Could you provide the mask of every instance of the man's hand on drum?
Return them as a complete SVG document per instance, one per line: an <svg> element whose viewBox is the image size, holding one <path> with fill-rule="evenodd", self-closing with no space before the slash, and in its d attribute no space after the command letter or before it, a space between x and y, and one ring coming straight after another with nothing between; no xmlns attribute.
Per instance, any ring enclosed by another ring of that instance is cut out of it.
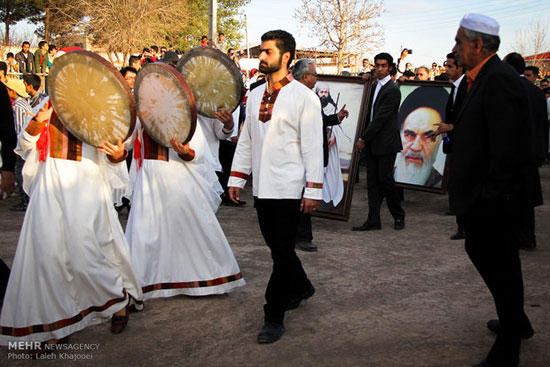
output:
<svg viewBox="0 0 550 367"><path fill-rule="evenodd" d="M234 127L234 123L232 114L226 109L219 108L215 115L215 116L219 121L223 123L224 127L225 130L229 131L233 129Z"/></svg>
<svg viewBox="0 0 550 367"><path fill-rule="evenodd" d="M117 138L117 144L115 145L105 140L103 144L99 144L97 150L101 152L105 153L112 162L118 162L124 159L124 158L127 153L122 142L121 138Z"/></svg>
<svg viewBox="0 0 550 367"><path fill-rule="evenodd" d="M179 154L183 156L185 156L189 154L191 149L190 148L189 143L185 144L181 144L183 143L177 141L175 138L171 138L170 141L174 150Z"/></svg>

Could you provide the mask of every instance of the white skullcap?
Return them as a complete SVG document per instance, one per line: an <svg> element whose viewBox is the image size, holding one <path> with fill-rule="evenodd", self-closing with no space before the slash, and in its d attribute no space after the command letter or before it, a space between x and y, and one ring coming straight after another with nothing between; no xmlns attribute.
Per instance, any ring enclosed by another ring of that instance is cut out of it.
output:
<svg viewBox="0 0 550 367"><path fill-rule="evenodd" d="M499 35L499 23L494 19L488 16L481 14L473 13L469 13L464 16L460 22L460 26L469 30L470 30L490 35L497 36Z"/></svg>
<svg viewBox="0 0 550 367"><path fill-rule="evenodd" d="M321 82L317 82L315 86L315 90L316 92L322 89L330 89L329 85L326 83Z"/></svg>

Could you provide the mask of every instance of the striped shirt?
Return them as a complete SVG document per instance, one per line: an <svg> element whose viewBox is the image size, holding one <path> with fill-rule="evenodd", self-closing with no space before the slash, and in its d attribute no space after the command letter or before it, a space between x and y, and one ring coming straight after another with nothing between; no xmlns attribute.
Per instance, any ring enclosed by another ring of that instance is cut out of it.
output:
<svg viewBox="0 0 550 367"><path fill-rule="evenodd" d="M17 136L23 130L28 121L30 116L29 113L31 113L32 109L28 101L22 97L18 97L13 104L13 109L15 129Z"/></svg>

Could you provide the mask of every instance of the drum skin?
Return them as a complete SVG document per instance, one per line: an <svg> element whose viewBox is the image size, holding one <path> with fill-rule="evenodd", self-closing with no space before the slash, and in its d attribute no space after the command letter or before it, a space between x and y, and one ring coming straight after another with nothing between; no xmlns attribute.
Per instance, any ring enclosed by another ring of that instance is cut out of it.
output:
<svg viewBox="0 0 550 367"><path fill-rule="evenodd" d="M134 91L137 104L138 116L148 135L158 143L166 147L171 147L170 139L174 138L184 144L190 141L195 131L197 120L197 113L194 96L183 77L174 67L164 63L157 62L148 64L140 70L136 79Z"/></svg>
<svg viewBox="0 0 550 367"><path fill-rule="evenodd" d="M135 127L136 117L136 103L131 90L120 73L104 58L92 52L81 50L73 50L59 57L51 66L47 86L47 91L54 109L59 119L68 130L79 139L86 143L96 147L106 141L116 144L118 138L125 140L132 134Z"/></svg>
<svg viewBox="0 0 550 367"><path fill-rule="evenodd" d="M233 61L226 55L222 52L216 49L208 47L198 47L188 52L182 57L178 63L177 68L181 73L193 92L195 99L198 113L206 117L215 118L215 114L218 109L223 108L233 112L238 106L242 99L244 91L241 73Z"/></svg>

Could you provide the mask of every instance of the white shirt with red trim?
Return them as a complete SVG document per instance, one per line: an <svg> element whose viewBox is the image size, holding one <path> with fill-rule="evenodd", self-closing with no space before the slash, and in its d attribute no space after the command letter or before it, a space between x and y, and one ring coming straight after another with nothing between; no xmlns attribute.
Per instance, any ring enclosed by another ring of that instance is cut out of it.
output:
<svg viewBox="0 0 550 367"><path fill-rule="evenodd" d="M263 96L266 88L266 84L257 87L251 92L247 101L246 119L237 145L228 186L243 188L251 173L253 178L253 196L264 199L301 199L304 186L305 190L303 198L322 200L323 164L323 126L320 101L314 92L298 81L293 80L281 89L274 104L271 119L266 122L259 121L259 113Z"/></svg>

